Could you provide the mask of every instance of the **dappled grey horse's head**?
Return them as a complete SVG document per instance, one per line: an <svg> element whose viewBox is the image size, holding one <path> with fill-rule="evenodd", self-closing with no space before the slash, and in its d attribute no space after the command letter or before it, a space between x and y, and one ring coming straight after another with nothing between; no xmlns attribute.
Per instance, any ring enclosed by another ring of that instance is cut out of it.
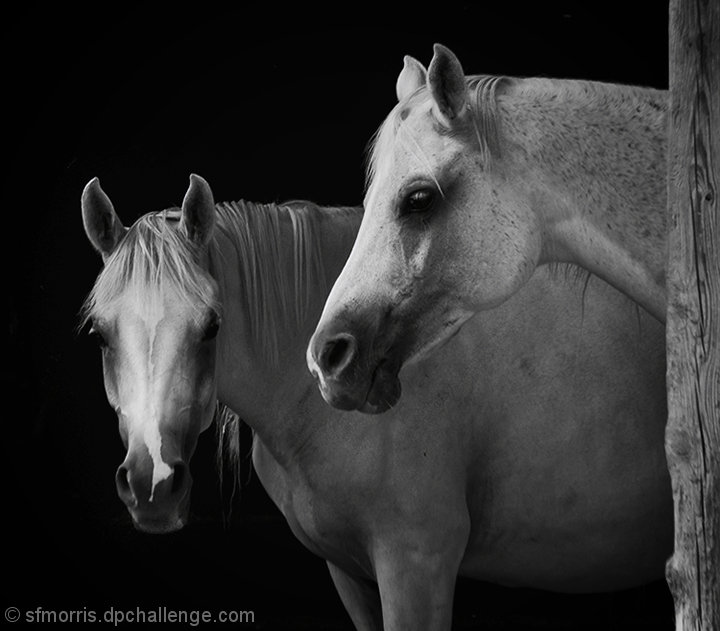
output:
<svg viewBox="0 0 720 631"><path fill-rule="evenodd" d="M82 216L87 237L105 261L83 312L101 346L105 387L108 400L118 416L120 433L128 453L116 473L117 492L126 505L137 528L149 532L169 532L183 527L187 520L192 481L188 465L200 433L212 423L216 405L215 365L216 359L216 336L220 322L218 287L208 271L208 245L215 223L215 209L211 190L203 178L193 175L181 208L145 215L129 229L123 226L96 177L87 184L82 196Z"/></svg>
<svg viewBox="0 0 720 631"><path fill-rule="evenodd" d="M401 396L398 372L405 362L422 356L455 333L474 312L496 306L513 294L532 275L540 255L541 240L538 222L519 189L523 180L510 178L500 144L497 96L508 80L496 77L466 77L455 55L438 44L428 70L408 56L396 85L398 102L376 134L371 155L364 217L353 249L330 294L308 350L308 367L317 376L324 399L336 407L379 413L393 406Z"/></svg>

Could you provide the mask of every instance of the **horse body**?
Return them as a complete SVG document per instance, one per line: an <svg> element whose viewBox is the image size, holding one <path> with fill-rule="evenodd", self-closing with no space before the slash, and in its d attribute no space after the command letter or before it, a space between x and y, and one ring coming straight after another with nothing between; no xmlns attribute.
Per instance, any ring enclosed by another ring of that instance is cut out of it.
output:
<svg viewBox="0 0 720 631"><path fill-rule="evenodd" d="M331 292L308 351L308 367L318 377L323 395L332 406L378 413L393 405L399 397L398 371L404 363L422 357L451 337L472 314L497 307L521 288L540 264L573 263L604 279L664 322L667 93L657 90L580 81L466 77L453 53L439 46L428 71L409 57L398 80L398 103L382 125L374 143L364 217L355 246ZM385 405L377 405L377 392L385 393Z"/></svg>
<svg viewBox="0 0 720 631"><path fill-rule="evenodd" d="M187 348L190 331L204 331L202 341L191 342L200 355L214 352L216 360L187 367L175 389L192 391L196 380L254 428L253 463L262 483L298 538L313 552L326 559L336 588L358 629L444 629L450 626L454 585L457 573L494 582L574 592L624 588L661 577L672 540L672 504L663 448L664 417L663 328L603 282L592 278L582 285L539 270L523 290L496 310L479 314L433 356L404 368L405 395L382 419L357 412L343 412L326 405L305 367L304 350L331 283L351 248L362 213L307 206L304 211L244 204L212 206L209 188L195 178L181 210L143 218L126 235L92 240L105 248L106 267L98 284L103 287L128 246L136 245L140 257L153 247L141 247L134 234L149 222L148 240L189 241L194 258L185 272L211 284L194 295L196 310L180 309L171 317L169 302L159 326L177 326L177 348ZM118 352L121 340L112 337L132 310L114 310L98 291L88 316L103 314L108 343ZM175 514L173 507L150 499L140 481L133 488L137 500L127 504L138 528L145 526L138 504ZM186 415L178 409L178 427L161 424L161 454L167 461L171 435L183 432ZM146 275L145 300L168 291L156 274ZM126 467L147 456L150 449L130 443ZM200 431L208 419L198 413L192 435ZM212 313L219 315L219 329L207 331ZM105 352L105 366L121 369ZM166 330L164 349L174 348ZM123 296L123 284L109 284ZM115 220L98 222L111 230Z"/></svg>
<svg viewBox="0 0 720 631"><path fill-rule="evenodd" d="M671 540L671 507L663 448L664 418L662 328L644 314L639 325L630 303L595 278L586 292L584 317L581 289L551 278L543 270L518 297L489 314L481 314L435 354L435 362L414 364L404 370L405 393L391 415L380 422L357 413L327 412L314 393L306 399L307 411L298 419L294 400L288 402L286 432L295 424L312 425L312 419L322 418L289 472L270 456L254 461L261 480L307 546L351 573L375 578L375 567L366 543L382 535L415 541L425 552L437 545L438 531L448 528L466 542L459 573L492 582L572 592L624 588L661 576ZM627 379L626 366L632 362L637 379L655 384L638 398L637 381ZM256 443L263 440L263 427L258 424ZM623 332L615 338L611 327Z"/></svg>

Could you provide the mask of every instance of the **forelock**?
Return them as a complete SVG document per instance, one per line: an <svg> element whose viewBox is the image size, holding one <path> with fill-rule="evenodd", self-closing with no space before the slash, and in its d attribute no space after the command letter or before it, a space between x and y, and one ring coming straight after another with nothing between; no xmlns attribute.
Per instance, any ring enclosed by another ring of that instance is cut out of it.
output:
<svg viewBox="0 0 720 631"><path fill-rule="evenodd" d="M173 291L195 310L198 318L209 308L216 309L214 293L198 263L198 253L195 247L178 228L180 213L176 208L142 216L128 231L116 249L107 260L82 309L82 323L102 313L103 309L128 292L139 302L165 291Z"/></svg>

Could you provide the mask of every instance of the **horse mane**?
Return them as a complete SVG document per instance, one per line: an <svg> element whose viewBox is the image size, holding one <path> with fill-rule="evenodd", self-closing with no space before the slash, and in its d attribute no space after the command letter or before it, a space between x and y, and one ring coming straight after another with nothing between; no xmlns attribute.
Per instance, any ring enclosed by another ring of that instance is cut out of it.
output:
<svg viewBox="0 0 720 631"><path fill-rule="evenodd" d="M283 333L293 333L305 324L318 293L325 295L329 289L322 250L320 223L327 212L360 215L361 209L349 207L325 209L306 201L291 201L280 204L261 204L244 201L217 203L218 223L217 227L233 245L239 261L239 271L248 313L248 327L255 348L263 353L264 359L275 367L279 365L280 355L279 342ZM291 224L291 242L283 241L283 233L280 228L284 217Z"/></svg>
<svg viewBox="0 0 720 631"><path fill-rule="evenodd" d="M242 488L243 484L241 465L243 456L241 449L240 433L243 422L239 415L234 412L227 406L217 401L213 422L216 430L216 468L218 473L221 495L224 488L226 468L229 470L231 487L228 511L223 515L226 525L231 517L233 501L237 492Z"/></svg>
<svg viewBox="0 0 720 631"><path fill-rule="evenodd" d="M317 291L324 296L329 289L322 251L320 223L323 213L331 212L343 215L359 215L363 209L352 207L324 209L308 201L289 201L282 204L259 204L241 200L236 202L223 202L216 205L218 223L216 227L232 244L238 258L245 303L247 308L249 336L254 346L271 366L276 367L280 364L280 341L283 333L293 333L305 324ZM230 510L224 519L229 520L232 507L232 499L243 484L241 465L243 455L240 442L242 419L228 407L218 402L215 418L217 441L216 463L222 488L225 467L229 469L231 480ZM292 240L291 248L282 241L281 223L284 217L290 220ZM212 267L220 264L216 237L210 250ZM288 269L294 270L291 277L287 274Z"/></svg>
<svg viewBox="0 0 720 631"><path fill-rule="evenodd" d="M294 332L306 322L315 292L328 292L328 283L321 248L319 223L323 211L313 203L304 201L291 201L280 204L261 204L241 200L216 204L217 219L216 232L210 247L211 268L218 269L221 264L217 236L219 231L231 243L237 257L242 290L248 317L247 326L252 344L272 366L277 367L280 361L280 341L282 332ZM243 484L241 465L243 455L240 442L242 419L228 407L218 401L215 417L217 437L216 465L222 490L226 468L230 474L231 493L229 509L224 518L230 520L233 498ZM282 239L281 223L284 217L290 220L292 245L288 248ZM336 212L346 213L357 212L357 209L339 208ZM292 270L292 276L288 277L288 269Z"/></svg>
<svg viewBox="0 0 720 631"><path fill-rule="evenodd" d="M468 87L471 93L469 102L472 122L479 149L484 161L499 155L499 120L497 103L498 89L513 80L504 76L480 75L467 76ZM429 93L426 86L422 86L406 99L396 104L372 137L368 146L366 168L366 190L370 185L382 168L382 164L390 152L400 126L410 108L429 102Z"/></svg>

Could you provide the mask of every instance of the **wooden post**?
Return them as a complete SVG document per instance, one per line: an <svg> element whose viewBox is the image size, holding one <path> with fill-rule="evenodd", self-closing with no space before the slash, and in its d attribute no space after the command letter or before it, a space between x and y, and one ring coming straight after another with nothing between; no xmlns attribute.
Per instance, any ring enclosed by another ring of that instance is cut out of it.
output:
<svg viewBox="0 0 720 631"><path fill-rule="evenodd" d="M668 419L666 449L675 506L675 550L667 566L667 580L675 601L676 630L720 631L720 187L720 0L670 0L670 101L668 168L669 240L667 336Z"/></svg>

